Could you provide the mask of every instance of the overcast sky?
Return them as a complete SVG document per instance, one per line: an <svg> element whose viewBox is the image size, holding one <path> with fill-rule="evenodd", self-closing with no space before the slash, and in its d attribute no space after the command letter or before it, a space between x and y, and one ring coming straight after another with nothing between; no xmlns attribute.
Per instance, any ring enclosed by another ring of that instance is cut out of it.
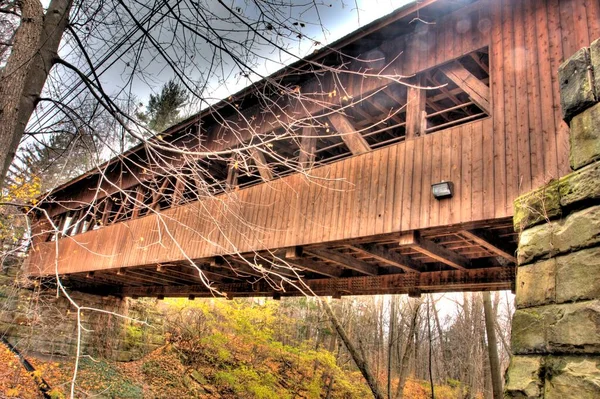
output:
<svg viewBox="0 0 600 399"><path fill-rule="evenodd" d="M309 40L295 40L295 35L291 35L287 43L290 52L298 57L303 57L321 47L314 45L313 39L326 45L412 1L406 0L336 0L311 2L307 0L293 0L294 8L284 9L278 19L285 18L289 14L290 21L301 20L306 24L302 27L296 26ZM173 27L169 33L169 26L164 25L153 30L153 35L169 49L173 58L177 58L189 84L209 83L207 87L196 91L202 92L202 96L214 102L236 92L262 76L267 75L298 59L284 52L273 51L271 46L257 44L256 53L260 55L253 61L255 74L247 78L221 71L213 73L208 82L202 81L203 69L210 61L210 52L202 44L194 43L195 52L187 51L188 57L182 57L181 46L171 42L180 40L184 35L181 27ZM145 51L140 57L140 64L145 74L136 73L133 81L129 82L130 71L127 66L132 64L133 52L119 55L117 62L101 75L106 91L112 94L126 87L142 102L146 103L150 93L158 91L163 83L176 75L165 61L163 56L153 51ZM230 0L231 7L240 7L241 13L252 18L253 13L257 13L255 3L248 0ZM213 15L220 16L226 13L214 0L201 0ZM92 43L94 61L100 59L110 47L105 44L102 48L98 48ZM215 18L211 24L225 28L235 26L235 21L228 24ZM226 60L221 64L235 72L234 63ZM118 30L110 34L116 37L125 33ZM127 23L128 17L120 11L120 17ZM236 33L228 33L230 38L237 40ZM190 21L198 17L188 12ZM78 64L85 68L84 60L80 58ZM145 11L140 8L136 13L142 15ZM240 43L244 40L245 36L239 36ZM188 32L187 40L192 42Z"/></svg>

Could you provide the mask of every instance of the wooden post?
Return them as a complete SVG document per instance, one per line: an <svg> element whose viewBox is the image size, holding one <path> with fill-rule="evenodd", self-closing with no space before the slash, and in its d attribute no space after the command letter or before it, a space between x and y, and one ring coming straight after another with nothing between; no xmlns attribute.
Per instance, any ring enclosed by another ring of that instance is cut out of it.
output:
<svg viewBox="0 0 600 399"><path fill-rule="evenodd" d="M234 154L228 165L228 168L226 180L226 189L229 190L233 189L234 187L238 185L238 177L239 173L238 158L239 160L238 154Z"/></svg>
<svg viewBox="0 0 600 399"><path fill-rule="evenodd" d="M408 87L407 99L406 122L406 138L409 139L424 135L426 128L426 90L414 87ZM420 87L424 85L423 75L418 75L414 80L414 85Z"/></svg>
<svg viewBox="0 0 600 399"><path fill-rule="evenodd" d="M302 129L302 136L300 142L300 152L298 161L302 169L308 169L312 168L315 160L316 152L316 144L317 138L315 129L311 127L306 127Z"/></svg>

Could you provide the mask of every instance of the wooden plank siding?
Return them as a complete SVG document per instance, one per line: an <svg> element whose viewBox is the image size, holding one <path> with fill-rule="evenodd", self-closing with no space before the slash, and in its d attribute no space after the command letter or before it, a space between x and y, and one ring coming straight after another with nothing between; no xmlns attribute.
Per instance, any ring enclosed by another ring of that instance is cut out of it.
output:
<svg viewBox="0 0 600 399"><path fill-rule="evenodd" d="M55 247L59 246L58 271L64 273L173 262L185 259L202 259L220 255L352 239L369 236L510 217L515 197L549 180L568 173L568 127L561 119L557 69L564 59L600 36L600 0L481 0L439 20L436 25L429 25L386 46L388 53L405 48L405 53L387 67L398 73L411 75L488 46L490 61L490 91L492 116L397 143L313 169L304 174L291 175L237 191L231 191L201 202L190 203L137 219L125 221L54 242L37 242L30 254L29 263L32 274L55 273ZM355 97L383 86L376 78L352 79L341 76L342 82L359 81L361 85L349 85L347 92ZM455 193L452 199L437 201L431 195L430 184L447 179L454 183ZM254 127L263 130L285 122L286 116L276 121L266 113L262 124ZM225 139L208 145L210 149L221 150Z"/></svg>

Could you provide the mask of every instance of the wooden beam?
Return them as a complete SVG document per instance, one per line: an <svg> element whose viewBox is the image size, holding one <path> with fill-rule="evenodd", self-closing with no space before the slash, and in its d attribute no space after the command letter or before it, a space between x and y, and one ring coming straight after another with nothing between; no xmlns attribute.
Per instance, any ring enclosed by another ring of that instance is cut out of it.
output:
<svg viewBox="0 0 600 399"><path fill-rule="evenodd" d="M414 81L414 85L419 86L417 87L408 87L406 117L406 137L410 139L411 138L417 137L425 134L426 126L426 90L418 87L424 87L424 79L422 74L416 77Z"/></svg>
<svg viewBox="0 0 600 399"><path fill-rule="evenodd" d="M256 148L250 149L250 154L256 166L263 181L269 181L273 179L273 173L266 160L262 151Z"/></svg>
<svg viewBox="0 0 600 399"><path fill-rule="evenodd" d="M476 233L473 231L465 230L461 230L459 234L471 241L472 241L488 250L489 251L516 264L517 262L514 252L509 249L504 245L497 239L492 236L492 234L486 231L479 231Z"/></svg>
<svg viewBox="0 0 600 399"><path fill-rule="evenodd" d="M338 253L330 250L322 249L306 249L305 252L320 258L333 262L346 268L354 270L367 275L374 276L378 275L378 267L357 259L349 255Z"/></svg>
<svg viewBox="0 0 600 399"><path fill-rule="evenodd" d="M408 273L420 273L422 265L420 262L413 260L407 256L391 251L382 247L379 247L372 244L359 244L351 246L351 247L370 256L371 256L382 262L392 265L401 269Z"/></svg>
<svg viewBox="0 0 600 399"><path fill-rule="evenodd" d="M228 167L226 181L226 185L227 189L231 189L238 185L239 165L238 163L239 161L237 154L232 157L232 158L228 164Z"/></svg>
<svg viewBox="0 0 600 399"><path fill-rule="evenodd" d="M310 260L303 258L295 258L293 259L285 259L285 262L289 264L290 266L295 267L308 271L330 277L335 278L342 276L342 269L338 267L325 264L320 265Z"/></svg>
<svg viewBox="0 0 600 399"><path fill-rule="evenodd" d="M415 278L415 274L396 274L376 276L349 277L334 279L322 279L306 280L307 284L316 295L337 295L341 293L353 295L396 294L441 292L462 291L505 290L510 288L515 278L515 268L511 266L479 269L461 270L451 270L432 272L423 272ZM160 295L172 297L186 297L191 294L197 297L209 297L213 295L203 284L184 286L162 286L114 287L115 293L126 296L153 297ZM253 284L245 283L217 284L216 288L229 294L253 297L273 295L273 287L264 281L258 281ZM284 284L285 295L299 296L304 295L289 284Z"/></svg>
<svg viewBox="0 0 600 399"><path fill-rule="evenodd" d="M133 205L132 218L133 219L137 218L139 215L140 208L143 207L143 200L144 198L143 187L141 184L137 186L136 191L136 199Z"/></svg>
<svg viewBox="0 0 600 399"><path fill-rule="evenodd" d="M180 204L182 201L185 188L185 182L183 178L179 176L175 176L175 184L173 193L172 198L172 202L173 206Z"/></svg>
<svg viewBox="0 0 600 399"><path fill-rule="evenodd" d="M331 123L353 155L369 152L372 149L362 135L358 132L356 130L352 124L345 116L340 113L335 113L328 117Z"/></svg>
<svg viewBox="0 0 600 399"><path fill-rule="evenodd" d="M309 169L313 166L315 159L317 138L315 129L311 127L304 127L302 130L302 136L300 140L300 151L298 161L300 165L303 169Z"/></svg>
<svg viewBox="0 0 600 399"><path fill-rule="evenodd" d="M471 263L469 259L455 252L449 250L431 241L421 238L417 232L413 232L408 235L403 235L400 241L400 245L404 246L408 246L425 255L459 270L468 269Z"/></svg>
<svg viewBox="0 0 600 399"><path fill-rule="evenodd" d="M455 61L439 68L447 77L468 94L472 101L480 107L485 112L489 114L491 112L490 99L490 89L474 75L465 68L460 63Z"/></svg>

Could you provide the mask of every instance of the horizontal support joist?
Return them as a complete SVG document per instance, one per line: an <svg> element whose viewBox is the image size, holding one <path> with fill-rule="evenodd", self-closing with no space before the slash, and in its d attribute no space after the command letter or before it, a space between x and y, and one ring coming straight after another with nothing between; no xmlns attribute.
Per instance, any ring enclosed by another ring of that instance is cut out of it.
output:
<svg viewBox="0 0 600 399"><path fill-rule="evenodd" d="M337 264L346 268L354 270L367 275L374 276L378 275L378 267L376 266L357 259L349 255L335 252L330 250L320 249L306 249L305 252L320 258Z"/></svg>
<svg viewBox="0 0 600 399"><path fill-rule="evenodd" d="M494 267L492 268L430 272L363 277L354 277L331 279L318 279L305 281L309 288L317 295L363 295L386 294L407 294L419 289L421 293L436 292L446 292L500 290L511 289L515 278L515 267ZM197 297L210 297L214 295L202 285L188 286L164 286L128 287L112 294L125 296L154 297L158 296L175 297L193 295ZM240 296L272 296L274 292L273 287L263 281L259 281L253 284L246 283L217 284L215 288L231 297ZM284 296L300 296L304 294L288 284L283 284L284 292L278 292Z"/></svg>
<svg viewBox="0 0 600 399"><path fill-rule="evenodd" d="M296 246L294 247L287 248L285 254L285 262L291 266L300 268L301 269L334 278L340 277L343 269L337 266L322 264L318 264L308 259L302 257L303 247Z"/></svg>
<svg viewBox="0 0 600 399"><path fill-rule="evenodd" d="M460 270L469 268L471 264L470 260L463 256L457 253L447 249L429 240L424 239L416 232L410 232L412 233L403 234L398 241L401 246L408 246L421 253L440 262Z"/></svg>
<svg viewBox="0 0 600 399"><path fill-rule="evenodd" d="M376 246L372 244L358 244L351 247L354 249L373 257L379 261L386 263L401 269L408 273L419 273L422 265L420 262L413 260L408 257L381 247Z"/></svg>
<svg viewBox="0 0 600 399"><path fill-rule="evenodd" d="M492 234L484 230L480 231L476 233L472 231L466 230L461 230L459 234L478 245L482 246L489 251L516 264L517 262L516 258L512 250L505 248L504 244L498 239L492 236Z"/></svg>

